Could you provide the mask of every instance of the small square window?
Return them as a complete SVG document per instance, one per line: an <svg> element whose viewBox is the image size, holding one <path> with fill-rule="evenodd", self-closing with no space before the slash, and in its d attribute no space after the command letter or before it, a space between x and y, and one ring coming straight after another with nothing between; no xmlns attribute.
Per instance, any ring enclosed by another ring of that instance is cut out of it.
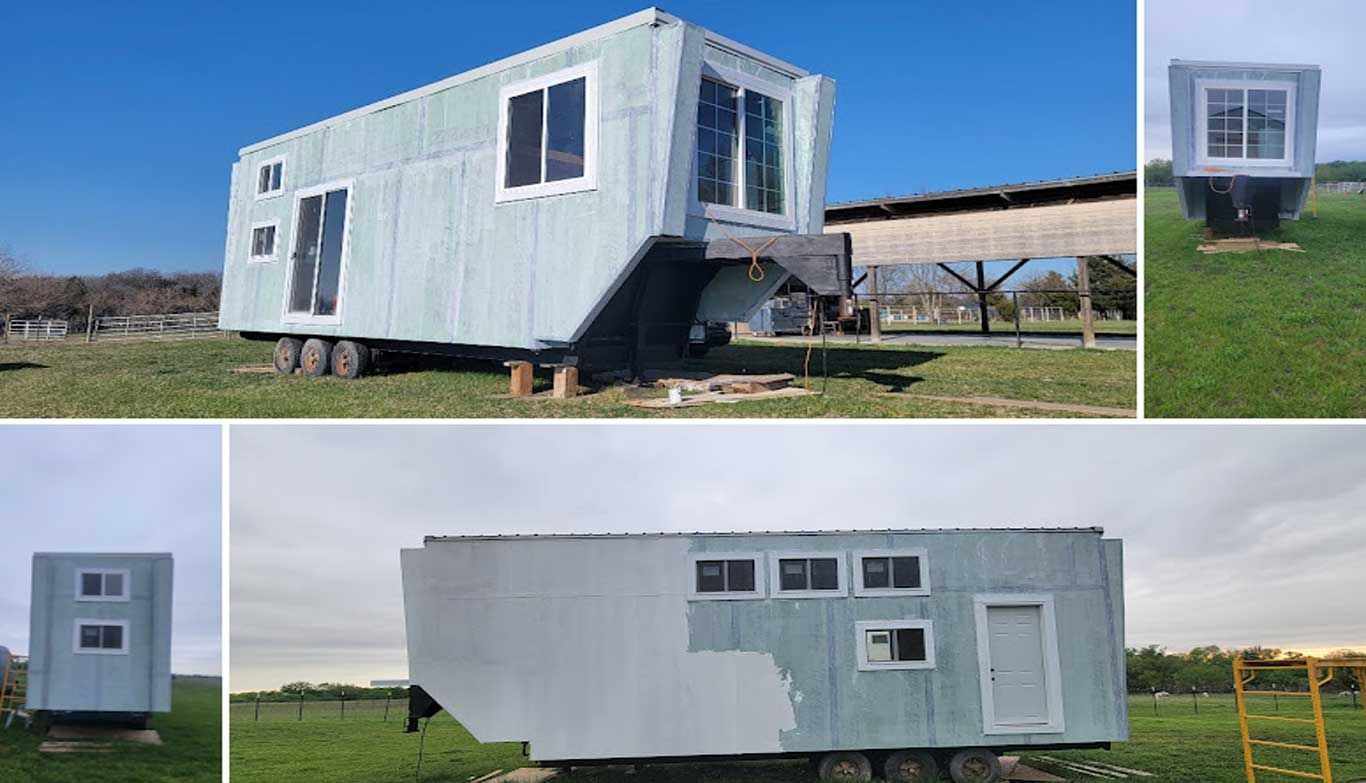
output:
<svg viewBox="0 0 1366 783"><path fill-rule="evenodd" d="M838 590L838 571L836 558L822 558L810 560L811 578L811 589L822 590Z"/></svg>
<svg viewBox="0 0 1366 783"><path fill-rule="evenodd" d="M83 573L81 576L81 595L86 596L99 597L103 595L103 575L99 573Z"/></svg>
<svg viewBox="0 0 1366 783"><path fill-rule="evenodd" d="M280 194L283 190L283 168L284 162L283 157L266 161L259 165L256 181L256 198L263 198Z"/></svg>
<svg viewBox="0 0 1366 783"><path fill-rule="evenodd" d="M126 634L127 625L125 621L83 619L76 621L75 646L74 652L89 654L126 654L128 650Z"/></svg>
<svg viewBox="0 0 1366 783"><path fill-rule="evenodd" d="M751 592L755 590L755 570L753 560L739 560L727 561L727 589L731 591L738 591Z"/></svg>
<svg viewBox="0 0 1366 783"><path fill-rule="evenodd" d="M89 625L82 625L80 629L80 647L84 649L98 649L101 644L101 626Z"/></svg>
<svg viewBox="0 0 1366 783"><path fill-rule="evenodd" d="M109 596L121 596L124 594L123 583L123 575L119 573L106 573L104 576L104 595Z"/></svg>
<svg viewBox="0 0 1366 783"><path fill-rule="evenodd" d="M276 245L278 226L274 221L270 223L259 224L252 227L250 256L249 260L254 262L263 261L273 261L276 257Z"/></svg>
<svg viewBox="0 0 1366 783"><path fill-rule="evenodd" d="M81 570L76 573L77 600L86 601L128 601L127 581L129 573L125 570Z"/></svg>

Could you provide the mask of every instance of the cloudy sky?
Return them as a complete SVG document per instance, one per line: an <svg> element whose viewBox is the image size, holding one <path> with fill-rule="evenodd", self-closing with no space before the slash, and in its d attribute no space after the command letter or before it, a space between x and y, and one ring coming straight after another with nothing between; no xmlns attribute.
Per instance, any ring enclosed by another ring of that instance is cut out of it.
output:
<svg viewBox="0 0 1366 783"><path fill-rule="evenodd" d="M231 688L238 691L274 687L293 680L354 682L407 676L398 550L421 545L424 534L664 531L864 527L1099 525L1126 542L1128 644L1163 644L1180 651L1201 644L1274 646L1309 651L1366 645L1366 620L1359 596L1366 541L1366 427L1050 425L783 426L691 423L684 427L656 425L234 427L232 438Z"/></svg>
<svg viewBox="0 0 1366 783"><path fill-rule="evenodd" d="M5 458L0 491L0 644L25 654L28 650L31 559L35 551L78 552L171 552L174 557L175 580L173 606L172 669L176 674L221 674L221 446L218 426L121 425L117 426L13 425L0 427L0 452Z"/></svg>
<svg viewBox="0 0 1366 783"><path fill-rule="evenodd" d="M1148 0L1146 7L1145 46L1145 160L1171 157L1167 68L1170 59L1219 60L1313 64L1323 67L1317 152L1318 161L1366 159L1366 74L1361 65L1361 31L1366 28L1366 4L1353 0L1318 0L1311 4L1288 3L1281 0L1227 0L1217 3L1194 3L1187 0Z"/></svg>

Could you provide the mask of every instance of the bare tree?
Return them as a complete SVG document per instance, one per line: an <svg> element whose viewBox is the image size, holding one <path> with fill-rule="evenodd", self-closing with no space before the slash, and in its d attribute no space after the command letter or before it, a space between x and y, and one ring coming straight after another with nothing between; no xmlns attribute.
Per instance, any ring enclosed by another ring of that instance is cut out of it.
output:
<svg viewBox="0 0 1366 783"><path fill-rule="evenodd" d="M8 246L0 246L0 285L26 273L27 267Z"/></svg>

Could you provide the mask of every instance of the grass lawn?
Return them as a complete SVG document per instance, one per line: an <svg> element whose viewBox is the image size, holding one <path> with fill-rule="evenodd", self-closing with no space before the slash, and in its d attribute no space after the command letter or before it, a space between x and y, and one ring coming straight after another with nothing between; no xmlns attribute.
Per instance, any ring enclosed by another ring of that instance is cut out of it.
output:
<svg viewBox="0 0 1366 783"><path fill-rule="evenodd" d="M285 712L252 723L250 704L233 706L231 733L233 781L317 780L326 783L399 783L415 779L418 736L402 734L398 721L380 722L374 709L367 720L308 719L297 723ZM1201 699L1197 715L1190 699L1178 697L1164 702L1155 716L1150 698L1145 695L1130 699L1131 738L1108 751L1050 751L1022 754L1029 763L1059 772L1070 780L1093 783L1114 778L1067 773L1036 757L1044 755L1080 763L1091 760L1149 772L1155 777L1129 779L1154 783L1245 783L1238 725L1232 697L1221 695ZM431 722L426 741L421 781L461 783L471 776L526 765L517 744L480 745L444 712ZM644 774L605 769L579 771L559 779L619 783L637 783L643 780L671 783L808 783L816 779L805 762L649 766ZM1326 720L1335 780L1342 782L1366 778L1366 714L1337 697L1327 697ZM1303 751L1258 750L1258 762L1317 773L1316 756ZM1281 730L1258 729L1257 737L1313 744L1313 727L1285 723ZM1276 715L1304 715L1305 703L1282 698ZM1271 714L1270 703L1257 708Z"/></svg>
<svg viewBox="0 0 1366 783"><path fill-rule="evenodd" d="M205 783L221 781L222 756L221 680L214 678L176 678L172 688L172 713L154 715L150 726L159 731L164 744L160 747L118 743L115 752L47 755L36 750L43 739L37 732L24 730L19 723L9 729L0 729L0 781L19 783Z"/></svg>
<svg viewBox="0 0 1366 783"><path fill-rule="evenodd" d="M1285 223L1267 238L1297 243L1308 252L1267 251L1260 253L1204 255L1195 251L1204 230L1201 222L1181 220L1175 190L1148 190L1145 199L1146 415L1157 417L1358 417L1366 415L1366 262L1366 197L1343 195L1320 196L1318 218Z"/></svg>
<svg viewBox="0 0 1366 783"><path fill-rule="evenodd" d="M497 362L439 362L394 369L356 381L232 372L233 368L270 363L272 344L228 338L184 342L87 345L81 342L0 345L0 417L365 417L481 418L486 417L979 417L1003 415L1050 415L1046 412L1002 409L975 404L886 396L887 391L954 397L983 396L1121 408L1136 406L1136 356L1132 351L1040 350L994 347L830 346L827 395L660 411L631 407L623 387L610 388L569 401L499 399L508 392L508 372ZM801 372L806 347L741 342L716 350L692 365L698 369L748 373ZM813 388L820 388L821 351L818 345L811 359ZM549 371L538 372L537 391L550 388Z"/></svg>
<svg viewBox="0 0 1366 783"><path fill-rule="evenodd" d="M979 333L980 327L975 323L950 324L916 323L901 322L884 324L882 328L884 333L903 332L957 332ZM1051 321L1021 322L1021 333L1075 334L1079 341L1081 336L1081 325L1079 320ZM1137 333L1137 320L1098 320L1093 323L1096 334L1133 335ZM1014 322L1003 322L991 321L992 334L1014 335Z"/></svg>

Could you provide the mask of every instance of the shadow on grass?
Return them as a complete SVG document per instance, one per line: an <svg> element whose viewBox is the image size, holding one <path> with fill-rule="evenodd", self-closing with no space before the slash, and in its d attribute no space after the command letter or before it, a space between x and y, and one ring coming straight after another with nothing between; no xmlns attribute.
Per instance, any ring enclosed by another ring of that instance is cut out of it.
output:
<svg viewBox="0 0 1366 783"><path fill-rule="evenodd" d="M0 363L0 372L30 369L49 369L47 365L24 361L25 362L16 362Z"/></svg>
<svg viewBox="0 0 1366 783"><path fill-rule="evenodd" d="M827 374L832 379L862 379L886 387L891 391L902 391L911 385L924 379L919 376L895 373L914 368L944 356L946 352L930 350L873 349L830 345L825 350L817 343L810 352L809 373L815 380ZM807 353L806 346L772 346L732 345L715 350L704 359L686 362L686 367L720 373L759 374L788 372L803 377Z"/></svg>

